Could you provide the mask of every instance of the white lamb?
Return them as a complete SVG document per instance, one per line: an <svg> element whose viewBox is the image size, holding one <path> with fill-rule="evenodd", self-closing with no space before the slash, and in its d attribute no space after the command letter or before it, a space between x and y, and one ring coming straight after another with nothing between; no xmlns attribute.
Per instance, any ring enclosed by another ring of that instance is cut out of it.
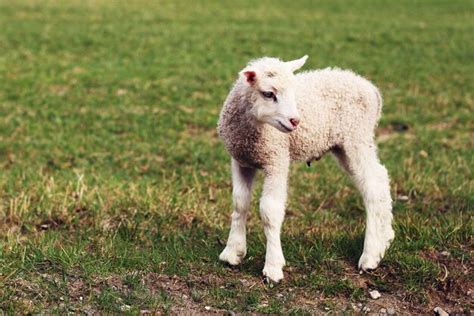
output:
<svg viewBox="0 0 474 316"><path fill-rule="evenodd" d="M251 198L252 183L257 169L263 170L265 176L260 206L260 212L267 241L265 264L262 274L276 283L283 278L283 267L285 263L280 240L280 231L284 217L287 194L287 181L290 161L301 161L309 163L330 151L354 180L363 197L367 215L364 248L358 264L359 268L364 271L376 268L394 237L392 226L392 204L387 170L379 161L374 140L374 130L381 114L382 100L377 88L367 80L351 72L338 69L327 69L304 72L294 75L295 71L303 66L308 57L288 62L266 57L252 61L242 70L223 107L218 124L218 132L232 158L233 208L231 228L227 244L219 259L233 265L238 265L246 254L246 220Z"/></svg>

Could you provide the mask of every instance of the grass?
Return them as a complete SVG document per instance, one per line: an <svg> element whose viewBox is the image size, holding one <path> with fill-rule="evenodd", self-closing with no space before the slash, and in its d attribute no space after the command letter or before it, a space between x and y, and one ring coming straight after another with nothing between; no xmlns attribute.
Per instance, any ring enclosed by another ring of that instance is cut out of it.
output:
<svg viewBox="0 0 474 316"><path fill-rule="evenodd" d="M358 1L349 5L342 1L240 1L233 3L202 1L0 1L0 8L0 310L6 313L124 312L134 314L147 311L177 312L209 310L266 313L310 313L349 310L359 303L375 308L367 293L369 289L378 289L383 296L375 303L407 313L427 313L437 304L452 312L472 311L472 251L473 170L474 56L472 1ZM293 59L309 53L306 69L333 66L352 69L374 81L384 94L384 114L378 130L379 153L391 176L397 237L379 270L360 276L355 267L362 248L364 215L361 197L329 157L307 168L304 164L292 166L289 203L282 238L287 263L285 282L276 286L265 286L259 277L264 258L264 238L254 203L249 225L249 251L244 264L233 270L216 261L228 234L230 219L230 181L229 158L216 135L215 126L222 103L238 71L251 59L265 54Z"/></svg>

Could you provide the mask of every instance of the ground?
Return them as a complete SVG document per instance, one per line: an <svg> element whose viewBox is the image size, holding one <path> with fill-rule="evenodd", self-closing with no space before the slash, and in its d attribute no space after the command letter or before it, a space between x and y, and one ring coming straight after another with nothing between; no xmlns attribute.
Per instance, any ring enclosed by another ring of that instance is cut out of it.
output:
<svg viewBox="0 0 474 316"><path fill-rule="evenodd" d="M7 313L123 312L132 314L159 312L316 313L393 310L402 314L431 313L437 305L447 311L467 314L473 310L473 208L474 54L472 1L354 1L240 1L232 3L204 1L4 1L0 1L0 278L0 311ZM219 252L223 249L230 225L231 189L229 159L215 129L221 105L239 70L251 59L266 55L294 59L309 54L305 69L333 66L350 68L373 81L384 94L384 114L377 131L380 157L392 178L396 238L378 270L360 275L355 267L362 250L364 213L361 197L329 156L307 168L305 164L292 165L288 208L282 234L283 248L287 261L283 283L266 285L260 277L264 258L264 238L256 207L262 179L259 175L248 231L249 251L242 265L232 269L217 261ZM383 297L372 300L368 292L377 289Z"/></svg>

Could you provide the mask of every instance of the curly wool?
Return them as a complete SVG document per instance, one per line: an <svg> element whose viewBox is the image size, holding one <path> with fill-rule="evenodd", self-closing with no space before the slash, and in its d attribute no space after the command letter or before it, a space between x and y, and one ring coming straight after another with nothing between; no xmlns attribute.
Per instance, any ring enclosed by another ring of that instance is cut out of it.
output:
<svg viewBox="0 0 474 316"><path fill-rule="evenodd" d="M246 237L245 224L250 204L252 187L256 168L263 169L265 175L260 202L260 213L267 242L263 275L276 282L284 278L283 269L285 261L281 245L280 234L285 211L289 165L291 161L304 161L308 163L331 151L344 169L351 177L362 195L367 213L364 249L357 265L363 271L375 269L379 264L395 235L392 226L392 204L388 172L378 159L374 139L374 129L381 114L382 99L376 87L367 80L351 72L338 69L326 69L292 74L305 63L307 55L297 60L285 62L275 58L263 58L252 62L243 70L226 100L219 120L218 131L232 157L233 212L230 232L226 247L218 258L232 265L239 264L246 253Z"/></svg>
<svg viewBox="0 0 474 316"><path fill-rule="evenodd" d="M268 165L277 166L280 158L289 155L291 161L303 161L310 162L319 158L329 151L344 148L343 144L356 143L372 144L374 135L374 131L381 114L382 100L378 89L369 81L351 71L327 68L320 70L308 71L296 74L295 98L298 110L301 115L301 121L297 129L291 133L285 134L266 124L259 124L250 112L253 102L249 88L242 77L237 80L226 100L223 107L218 124L218 133L223 140L227 150L241 165L266 170Z"/></svg>

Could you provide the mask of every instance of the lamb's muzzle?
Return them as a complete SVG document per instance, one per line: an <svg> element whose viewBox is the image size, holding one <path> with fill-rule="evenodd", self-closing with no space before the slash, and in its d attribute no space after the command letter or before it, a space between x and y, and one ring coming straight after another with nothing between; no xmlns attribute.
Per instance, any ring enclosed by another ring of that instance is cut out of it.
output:
<svg viewBox="0 0 474 316"><path fill-rule="evenodd" d="M290 122L295 129L298 125L300 121L299 119L292 118L288 120L290 121Z"/></svg>

